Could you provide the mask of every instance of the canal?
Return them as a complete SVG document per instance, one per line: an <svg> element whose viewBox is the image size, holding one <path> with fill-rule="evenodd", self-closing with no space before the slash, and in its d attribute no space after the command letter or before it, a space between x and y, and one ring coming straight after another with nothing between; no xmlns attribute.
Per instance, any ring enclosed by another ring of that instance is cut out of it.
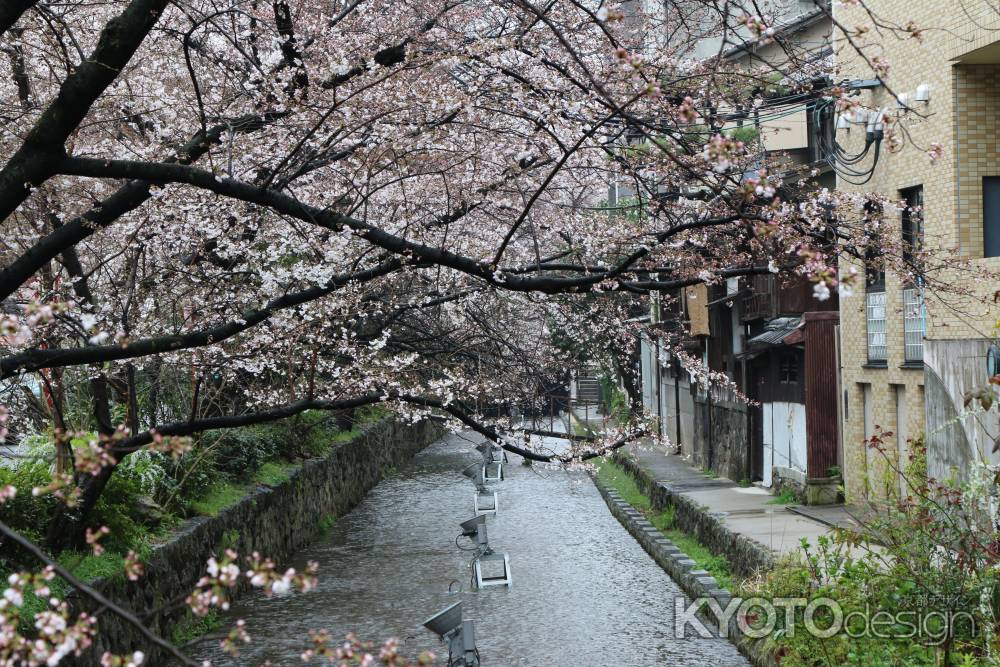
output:
<svg viewBox="0 0 1000 667"><path fill-rule="evenodd" d="M191 656L215 665L301 665L311 629L327 629L335 639L352 632L366 641L398 637L411 658L426 650L435 651L442 665L448 650L420 624L431 614L460 599L467 618L475 619L477 641L483 667L578 667L583 666L650 667L654 665L728 667L748 664L727 640L673 638L674 598L682 592L618 523L585 473L541 466L523 466L513 454L498 489L501 513L487 520L491 547L509 553L514 586L469 590L470 556L456 547L458 523L473 516L473 486L459 472L481 456L472 448L481 441L476 435L458 434L438 440L380 484L352 511L339 519L326 537L297 556L297 568L311 559L320 563L319 589L278 599L253 594L234 604L225 621L243 618L253 641L234 659L223 654L216 639L186 647Z"/></svg>

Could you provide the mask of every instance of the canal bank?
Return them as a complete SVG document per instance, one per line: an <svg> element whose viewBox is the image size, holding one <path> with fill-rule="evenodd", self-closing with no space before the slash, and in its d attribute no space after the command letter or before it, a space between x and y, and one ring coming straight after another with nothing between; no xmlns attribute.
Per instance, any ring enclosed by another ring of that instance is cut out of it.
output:
<svg viewBox="0 0 1000 667"><path fill-rule="evenodd" d="M96 581L92 585L113 600L137 612L168 607L145 618L147 625L156 633L169 639L191 617L183 605L171 604L188 596L204 572L207 559L229 547L246 556L255 550L282 565L321 533L320 528L356 505L387 473L410 459L444 432L439 422L432 420L411 424L389 419L365 426L355 438L333 446L324 457L307 460L290 474L288 480L276 486L257 486L248 495L211 517L198 517L188 520L169 540L155 548L145 563L145 575L133 583L123 577ZM106 650L119 655L142 649L147 655L146 664L163 664L164 655L149 645L133 626L110 614L103 614L92 647L74 662L79 665L95 665ZM71 601L80 611L92 611L90 599L78 596ZM237 597L247 591L243 588L234 591Z"/></svg>
<svg viewBox="0 0 1000 667"><path fill-rule="evenodd" d="M661 530L664 512L669 512L670 524L674 523L679 512L705 514L704 521L711 521L711 517L700 508L685 507L679 510L676 505L651 502L646 490L641 490L634 485L620 493L616 486L622 486L621 480L605 481L606 471L603 466L611 465L618 475L643 483L634 466L623 466L622 456L615 456L613 462L603 463L599 473L591 476L612 513L661 568L677 582L690 599L712 600L721 609L727 609L734 597L734 587L728 582L732 565L727 559L722 575L728 583L721 582L699 562L682 548L682 543L689 543L689 547L704 553L707 547L687 532ZM773 667L775 663L761 642L744 637L734 614L729 623L726 636L755 667ZM707 629L719 632L716 619L703 608L699 616ZM668 534L683 537L681 546L668 538ZM641 507L631 504L629 494L642 501ZM711 552L715 557L719 552Z"/></svg>
<svg viewBox="0 0 1000 667"><path fill-rule="evenodd" d="M258 664L268 659L275 666L303 664L299 656L309 645L309 630L327 630L334 639L351 632L376 642L390 636L399 637L406 655L415 656L426 649L441 654L442 644L420 624L431 614L461 599L467 618L476 619L477 641L484 667L605 667L647 667L654 665L741 667L749 664L726 639L675 638L673 625L674 601L684 592L646 553L608 511L598 491L583 471L538 465L524 466L513 454L499 486L500 515L488 519L490 546L509 555L514 581L512 588L469 589L470 554L457 548L458 523L472 516L473 488L459 471L479 458L479 437L464 434L447 436L431 445L374 488L355 509L340 518L326 537L296 555L293 566L312 560L320 563L319 588L307 594L269 599L255 593L239 601L224 619L230 624L242 618L253 640L235 660L224 655L215 638L187 647L197 659L211 659L215 666Z"/></svg>

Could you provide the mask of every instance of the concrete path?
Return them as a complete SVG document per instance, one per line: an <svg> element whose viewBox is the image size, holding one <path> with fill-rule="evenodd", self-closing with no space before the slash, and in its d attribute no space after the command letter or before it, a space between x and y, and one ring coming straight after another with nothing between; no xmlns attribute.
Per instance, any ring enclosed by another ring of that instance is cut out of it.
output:
<svg viewBox="0 0 1000 667"><path fill-rule="evenodd" d="M626 451L658 482L668 486L672 491L681 493L722 519L730 530L741 533L781 555L798 551L804 538L814 545L817 537L830 533L832 525L850 525L851 519L843 507L829 507L822 510L822 521L803 514L799 507L771 503L776 497L767 490L754 486L744 488L726 478L711 478L679 456L668 454L662 449L647 445L631 445Z"/></svg>

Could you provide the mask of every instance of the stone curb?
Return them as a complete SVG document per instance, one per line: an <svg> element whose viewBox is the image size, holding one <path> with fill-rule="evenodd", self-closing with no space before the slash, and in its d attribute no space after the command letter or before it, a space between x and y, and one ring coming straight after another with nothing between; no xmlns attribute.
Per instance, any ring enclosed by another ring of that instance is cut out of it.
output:
<svg viewBox="0 0 1000 667"><path fill-rule="evenodd" d="M590 475L613 515L653 559L679 586L690 599L713 597L723 609L733 597L730 591L724 589L712 575L703 569L698 569L696 563L666 537L638 510L622 498L618 492L605 486L595 475ZM734 616L730 623L728 638L755 667L774 667L775 663L749 640L742 639ZM699 614L705 621L712 621L711 617ZM706 622L706 627L711 629L712 623Z"/></svg>
<svg viewBox="0 0 1000 667"><path fill-rule="evenodd" d="M616 453L612 459L634 478L639 487L650 499L654 508L660 510L670 507L674 508L674 520L679 529L697 539L714 553L724 555L732 566L735 574L744 578L753 577L763 571L769 571L775 568L775 554L770 548L743 534L735 532L726 526L724 519L710 514L707 510L679 491L674 490L669 483L656 481L649 473L633 460Z"/></svg>

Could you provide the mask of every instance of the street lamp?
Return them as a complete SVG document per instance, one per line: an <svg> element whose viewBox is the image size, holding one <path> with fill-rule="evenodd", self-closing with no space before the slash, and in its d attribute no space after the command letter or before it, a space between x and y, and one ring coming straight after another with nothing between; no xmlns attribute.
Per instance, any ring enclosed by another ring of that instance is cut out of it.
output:
<svg viewBox="0 0 1000 667"><path fill-rule="evenodd" d="M485 525L486 517L483 515L478 515L471 519L461 522L460 525L462 531L462 535L466 537L476 536L479 525Z"/></svg>
<svg viewBox="0 0 1000 667"><path fill-rule="evenodd" d="M476 545L476 555L473 561L474 579L477 588L500 585L511 586L512 580L509 557L506 553L493 551L488 542L488 534L485 515L478 515L473 518L465 521L460 524L463 536L472 538Z"/></svg>
<svg viewBox="0 0 1000 667"><path fill-rule="evenodd" d="M483 486L484 482L483 470L484 465L479 463L474 463L462 470L462 474L470 479L478 488Z"/></svg>
<svg viewBox="0 0 1000 667"><path fill-rule="evenodd" d="M448 667L480 667L478 651L475 644L475 635L474 620L462 620L462 602L456 602L425 621L422 625L439 636L440 640L447 640L449 649Z"/></svg>

